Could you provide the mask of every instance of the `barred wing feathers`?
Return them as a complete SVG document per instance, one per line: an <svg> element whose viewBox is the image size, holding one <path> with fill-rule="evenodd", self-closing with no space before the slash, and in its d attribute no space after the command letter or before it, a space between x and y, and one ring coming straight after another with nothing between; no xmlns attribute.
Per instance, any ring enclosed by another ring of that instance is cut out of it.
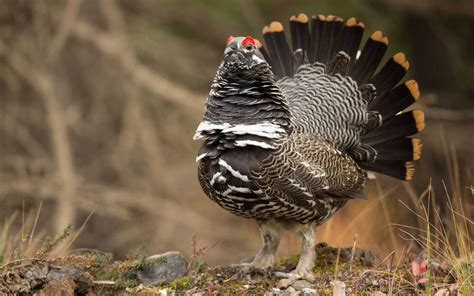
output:
<svg viewBox="0 0 474 296"><path fill-rule="evenodd" d="M365 179L364 174L351 157L340 152L327 142L312 134L294 133L281 144L278 149L273 152L264 160L260 164L260 168L256 171L252 171L252 178L258 187L263 191L266 196L277 198L282 203L278 207L278 211L275 215L290 219L297 219L301 221L319 219L324 220L332 214L350 198L359 198L363 196L361 192ZM258 210L262 213L272 208L272 205L261 204Z"/></svg>

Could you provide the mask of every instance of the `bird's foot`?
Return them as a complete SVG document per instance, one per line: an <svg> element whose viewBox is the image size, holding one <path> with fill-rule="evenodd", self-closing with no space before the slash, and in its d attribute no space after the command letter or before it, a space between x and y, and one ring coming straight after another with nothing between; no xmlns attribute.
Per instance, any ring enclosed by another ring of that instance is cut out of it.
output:
<svg viewBox="0 0 474 296"><path fill-rule="evenodd" d="M253 271L258 269L251 263L240 263L236 264L233 264L229 265L229 268L238 271L242 273L249 273Z"/></svg>
<svg viewBox="0 0 474 296"><path fill-rule="evenodd" d="M273 274L277 277L284 278L288 279L288 284L290 285L295 282L299 280L304 280L313 283L315 282L315 278L314 274L310 271L304 270L295 270L293 271L288 273L284 272L276 272Z"/></svg>
<svg viewBox="0 0 474 296"><path fill-rule="evenodd" d="M250 281L255 282L257 282L266 277L268 277L272 274L269 267L259 266L252 262L253 263L245 263L233 264L228 267L236 271L234 272L239 275L240 278L245 278Z"/></svg>

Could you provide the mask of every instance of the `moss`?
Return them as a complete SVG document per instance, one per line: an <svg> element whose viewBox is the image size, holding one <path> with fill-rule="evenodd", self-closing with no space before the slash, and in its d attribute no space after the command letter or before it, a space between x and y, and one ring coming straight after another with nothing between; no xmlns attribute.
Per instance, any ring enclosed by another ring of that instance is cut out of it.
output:
<svg viewBox="0 0 474 296"><path fill-rule="evenodd" d="M296 266L300 258L300 255L298 254L293 254L292 256L285 258L280 259L277 264L278 267L291 266L289 265Z"/></svg>
<svg viewBox="0 0 474 296"><path fill-rule="evenodd" d="M206 263L204 261L200 260L201 261L196 261L194 265L194 268L197 273L203 273L206 268Z"/></svg>
<svg viewBox="0 0 474 296"><path fill-rule="evenodd" d="M184 290L189 287L190 282L190 278L187 276L183 276L183 277L176 279L168 284L167 287L168 289L176 291L180 291Z"/></svg>

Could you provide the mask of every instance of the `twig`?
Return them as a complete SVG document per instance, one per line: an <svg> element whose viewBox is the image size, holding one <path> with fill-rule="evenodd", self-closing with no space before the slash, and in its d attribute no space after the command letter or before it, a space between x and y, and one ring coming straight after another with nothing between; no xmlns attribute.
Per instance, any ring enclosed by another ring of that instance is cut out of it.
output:
<svg viewBox="0 0 474 296"><path fill-rule="evenodd" d="M174 104L177 104L185 107L192 111L192 117L200 114L203 108L203 101L206 95L197 95L192 92L181 85L177 85L139 62L123 40L103 31L100 31L85 22L77 21L73 29L74 35L84 41L89 42L94 45L97 49L111 57L116 58L127 74L139 85L145 88L162 99Z"/></svg>
<svg viewBox="0 0 474 296"><path fill-rule="evenodd" d="M59 181L61 185L61 191L58 209L58 217L56 225L58 232L75 220L75 211L72 206L72 202L77 185L77 179L73 168L72 153L68 136L67 126L60 100L55 91L53 80L48 73L37 67L33 67L27 63L25 57L20 56L17 52L10 50L0 40L0 55L5 56L11 67L22 77L40 94L44 101L47 112L48 125L52 132L52 142L54 149L55 161L57 168Z"/></svg>
<svg viewBox="0 0 474 296"><path fill-rule="evenodd" d="M351 255L350 262L349 271L352 272L352 267L353 261L355 254L357 239L358 235L356 233L353 240L353 246L351 251Z"/></svg>
<svg viewBox="0 0 474 296"><path fill-rule="evenodd" d="M51 42L48 53L48 60L52 61L55 60L58 55L61 51L64 45L78 15L80 6L82 0L68 0L65 6L60 23L57 27L58 31L55 36Z"/></svg>
<svg viewBox="0 0 474 296"><path fill-rule="evenodd" d="M28 245L28 250L30 249L32 242L33 237L36 229L39 218L41 212L42 206L43 201L41 200L39 204L39 206L36 215L35 219L30 235Z"/></svg>

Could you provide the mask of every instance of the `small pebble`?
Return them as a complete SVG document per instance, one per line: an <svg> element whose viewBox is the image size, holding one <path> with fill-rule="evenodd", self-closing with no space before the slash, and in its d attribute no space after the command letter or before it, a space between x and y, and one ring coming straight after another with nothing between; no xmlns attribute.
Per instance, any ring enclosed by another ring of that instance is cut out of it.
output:
<svg viewBox="0 0 474 296"><path fill-rule="evenodd" d="M284 278L284 279L279 280L277 284L277 288L281 289L282 288L287 288L290 284L290 283L289 279Z"/></svg>
<svg viewBox="0 0 474 296"><path fill-rule="evenodd" d="M337 280L333 282L334 287L334 291L333 295L336 296L345 296L346 294L346 284L344 282Z"/></svg>
<svg viewBox="0 0 474 296"><path fill-rule="evenodd" d="M292 288L293 286L297 291L302 290L306 288L310 288L312 287L311 283L305 280L298 280L291 284Z"/></svg>
<svg viewBox="0 0 474 296"><path fill-rule="evenodd" d="M306 288L302 289L303 294L301 295L306 296L313 296L317 295L316 292L316 290L311 288Z"/></svg>
<svg viewBox="0 0 474 296"><path fill-rule="evenodd" d="M296 289L290 286L291 287L289 287L285 290L285 294L283 295L288 296L295 296L299 294L296 290Z"/></svg>

